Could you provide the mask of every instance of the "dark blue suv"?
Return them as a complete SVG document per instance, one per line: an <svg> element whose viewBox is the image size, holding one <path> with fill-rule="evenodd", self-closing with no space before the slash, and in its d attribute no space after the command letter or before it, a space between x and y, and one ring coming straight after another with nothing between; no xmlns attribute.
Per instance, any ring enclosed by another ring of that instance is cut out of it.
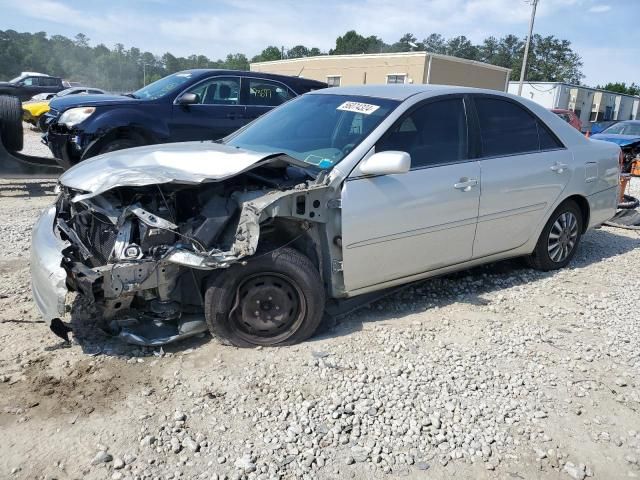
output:
<svg viewBox="0 0 640 480"><path fill-rule="evenodd" d="M47 132L42 138L63 167L68 168L82 160L103 153L131 147L158 143L197 140L214 140L224 137L275 107L298 95L311 91L327 87L325 83L301 78L246 71L199 69L174 73L130 94L114 96L105 95L64 97L52 101L46 118Z"/></svg>

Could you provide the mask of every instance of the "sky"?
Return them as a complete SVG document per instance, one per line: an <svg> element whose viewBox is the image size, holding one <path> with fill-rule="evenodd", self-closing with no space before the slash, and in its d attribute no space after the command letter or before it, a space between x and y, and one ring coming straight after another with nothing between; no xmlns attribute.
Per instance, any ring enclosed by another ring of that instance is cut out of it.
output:
<svg viewBox="0 0 640 480"><path fill-rule="evenodd" d="M243 52L250 58L269 45L289 47L300 44L326 51L335 46L336 37L352 29L365 36L375 35L392 44L406 33L412 33L420 40L432 33L439 33L447 37L465 35L477 44L490 35L498 37L511 33L524 37L527 33L531 8L528 0L243 0L90 0L0 0L0 30L39 31L72 37L81 32L88 36L92 45L103 43L109 46L121 43L160 55L168 51L177 55L203 54L213 59L224 58L227 53ZM584 84L593 86L611 81L640 82L640 44L637 40L637 22L640 17L640 0L539 0L534 32L569 40L583 61Z"/></svg>

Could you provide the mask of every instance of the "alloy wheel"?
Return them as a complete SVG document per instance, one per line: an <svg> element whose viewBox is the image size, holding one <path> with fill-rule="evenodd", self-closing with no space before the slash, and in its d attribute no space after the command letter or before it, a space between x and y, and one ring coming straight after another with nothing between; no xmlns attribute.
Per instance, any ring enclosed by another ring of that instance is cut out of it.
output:
<svg viewBox="0 0 640 480"><path fill-rule="evenodd" d="M554 223L549 233L548 244L548 250L549 256L553 262L560 263L564 261L572 252L576 244L578 236L578 221L576 217L572 212L567 211L560 214Z"/></svg>

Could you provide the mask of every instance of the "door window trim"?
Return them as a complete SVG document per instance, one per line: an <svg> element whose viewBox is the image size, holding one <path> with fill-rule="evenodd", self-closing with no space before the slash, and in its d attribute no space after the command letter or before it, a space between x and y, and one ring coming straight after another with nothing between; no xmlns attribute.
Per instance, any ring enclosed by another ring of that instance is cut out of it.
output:
<svg viewBox="0 0 640 480"><path fill-rule="evenodd" d="M376 142L374 146L374 153L377 153L376 147L381 140L394 128L400 125L408 116L412 115L415 111L424 106L442 101L454 99L458 99L462 100L463 107L465 114L465 119L467 138L466 159L416 166L412 165L408 173L414 171L450 165L474 162L477 160L475 152L471 150L473 135L471 134L472 128L470 120L470 115L466 94L456 93L436 96L418 102L405 111L380 137ZM356 178L363 178L366 176L360 176Z"/></svg>
<svg viewBox="0 0 640 480"><path fill-rule="evenodd" d="M566 146L558 136L546 124L541 118L525 105L508 97L486 93L475 93L466 95L469 100L469 108L473 126L476 146L476 155L475 160L479 160L510 157L522 155L530 155L552 151L567 150ZM546 129L550 136L559 143L561 147L542 149L513 153L496 155L483 155L482 148L482 141L480 124L478 112L475 100L477 98L488 98L507 102L519 107L535 119L539 143L540 135L539 131L540 127Z"/></svg>
<svg viewBox="0 0 640 480"><path fill-rule="evenodd" d="M241 84L242 77L238 75L214 75L216 76L207 77L198 81L188 86L178 93L174 98L171 105L178 105L177 100L185 93L189 90L205 82L215 79L237 78L239 83L239 101L240 103L241 96L242 82ZM218 104L218 106L235 107L240 106L244 106L239 103L235 105L224 105ZM207 106L207 104L195 104L190 106L192 107L196 106ZM211 105L217 105L215 104L208 104Z"/></svg>

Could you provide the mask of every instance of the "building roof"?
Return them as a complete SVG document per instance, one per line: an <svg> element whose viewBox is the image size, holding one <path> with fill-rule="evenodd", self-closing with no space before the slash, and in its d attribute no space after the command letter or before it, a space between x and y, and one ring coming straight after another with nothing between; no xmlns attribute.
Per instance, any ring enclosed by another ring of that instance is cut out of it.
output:
<svg viewBox="0 0 640 480"><path fill-rule="evenodd" d="M425 58L428 56L435 58L440 58L455 62L471 64L475 64L487 68L506 72L510 72L511 69L473 60L466 59L447 55L442 55L424 51L412 51L410 52L376 53L350 54L338 55L320 55L316 56L277 60L261 62L252 62L251 65L268 65L292 63L299 63L307 61L311 59L321 61L329 61L339 59L344 60L375 58L421 57Z"/></svg>

